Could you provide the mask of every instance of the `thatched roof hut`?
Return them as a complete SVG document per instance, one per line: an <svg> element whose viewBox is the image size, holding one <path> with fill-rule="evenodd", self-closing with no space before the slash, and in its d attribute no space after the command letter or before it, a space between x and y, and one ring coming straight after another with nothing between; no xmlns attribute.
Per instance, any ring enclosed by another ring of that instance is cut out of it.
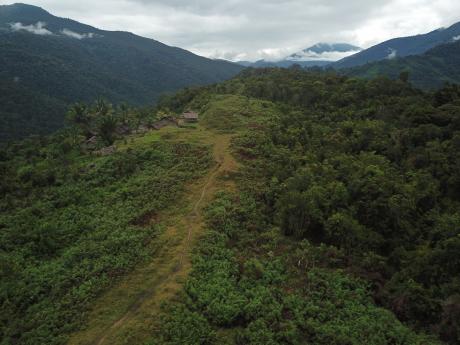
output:
<svg viewBox="0 0 460 345"><path fill-rule="evenodd" d="M199 117L198 113L190 111L186 111L188 112L184 112L181 117L183 117L181 118L187 122L197 122Z"/></svg>

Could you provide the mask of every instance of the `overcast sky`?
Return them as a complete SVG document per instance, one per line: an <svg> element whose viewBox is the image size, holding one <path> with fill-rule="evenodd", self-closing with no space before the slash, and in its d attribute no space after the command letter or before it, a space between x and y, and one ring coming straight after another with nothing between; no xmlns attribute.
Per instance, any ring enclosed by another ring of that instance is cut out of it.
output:
<svg viewBox="0 0 460 345"><path fill-rule="evenodd" d="M28 0L27 3L39 6L58 16L71 18L107 30L124 30L155 39L167 44L184 48L204 56L234 60L256 60L261 58L274 59L285 56L319 42L346 42L365 48L390 38L428 32L439 27L448 26L460 20L460 0L246 0L35 0ZM10 4L15 1L0 0L0 4Z"/></svg>

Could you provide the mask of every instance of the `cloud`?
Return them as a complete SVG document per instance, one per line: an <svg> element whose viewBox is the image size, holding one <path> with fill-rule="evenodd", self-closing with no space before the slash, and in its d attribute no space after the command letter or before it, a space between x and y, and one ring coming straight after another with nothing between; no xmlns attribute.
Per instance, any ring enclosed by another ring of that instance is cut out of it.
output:
<svg viewBox="0 0 460 345"><path fill-rule="evenodd" d="M90 33L80 34L78 33L65 28L66 29L61 30L61 33L66 36L77 39L81 40L87 38L91 38L95 37L95 35L94 33Z"/></svg>
<svg viewBox="0 0 460 345"><path fill-rule="evenodd" d="M345 52L333 51L328 52L318 53L311 51L303 51L295 53L295 56L290 56L287 60L300 61L337 61L344 58L354 54L360 50L356 50L354 51L349 51Z"/></svg>
<svg viewBox="0 0 460 345"><path fill-rule="evenodd" d="M460 35L456 36L452 38L454 40L452 41L456 41L460 40Z"/></svg>
<svg viewBox="0 0 460 345"><path fill-rule="evenodd" d="M440 27L447 27L460 20L460 0L387 0L383 1L353 0L346 1L340 0L201 0L80 0L76 2L57 0L28 0L28 3L41 6L56 15L77 20L103 29L128 31L160 41L169 45L182 47L204 56L238 59L242 57L253 61L263 58L274 60L302 50L319 42L345 42L365 48L391 38L428 32Z"/></svg>
<svg viewBox="0 0 460 345"><path fill-rule="evenodd" d="M46 23L42 22L37 22L36 24L26 25L21 24L23 23L18 22L16 23L9 24L12 31L25 31L38 35L52 35L53 33L45 28L46 27Z"/></svg>
<svg viewBox="0 0 460 345"><path fill-rule="evenodd" d="M397 56L397 50L390 48L389 49L389 53L387 57L385 58L390 60L396 58Z"/></svg>

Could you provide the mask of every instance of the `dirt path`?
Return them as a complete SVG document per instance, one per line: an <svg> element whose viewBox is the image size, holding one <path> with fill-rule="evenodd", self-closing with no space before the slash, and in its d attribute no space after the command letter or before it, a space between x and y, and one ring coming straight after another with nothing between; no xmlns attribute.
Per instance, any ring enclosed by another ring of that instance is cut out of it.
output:
<svg viewBox="0 0 460 345"><path fill-rule="evenodd" d="M161 303L175 296L180 289L191 269L191 252L194 244L204 230L202 211L207 202L212 199L216 191L226 188L232 188L232 182L219 178L237 169L237 164L229 152L230 136L203 132L199 140L213 145L213 153L217 164L206 176L190 185L183 201L179 206L166 211L160 215L160 219L164 219L167 224L167 229L155 241L157 250L155 255L149 263L135 270L119 283L98 299L88 317L89 322L86 328L70 338L68 345L141 344L151 336L151 330L156 321L159 314ZM193 133L195 140L197 135Z"/></svg>

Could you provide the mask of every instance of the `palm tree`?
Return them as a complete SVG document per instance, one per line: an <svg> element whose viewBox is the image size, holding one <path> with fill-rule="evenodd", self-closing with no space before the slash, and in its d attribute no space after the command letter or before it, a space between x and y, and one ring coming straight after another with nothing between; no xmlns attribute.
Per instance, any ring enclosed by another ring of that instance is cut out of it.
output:
<svg viewBox="0 0 460 345"><path fill-rule="evenodd" d="M77 103L72 105L69 110L67 114L67 121L73 125L78 127L88 139L91 135L90 127L91 123L91 116L88 108L86 104L82 103Z"/></svg>
<svg viewBox="0 0 460 345"><path fill-rule="evenodd" d="M113 111L112 105L105 100L101 98L99 98L95 101L94 106L94 112L95 116L104 116L112 113Z"/></svg>
<svg viewBox="0 0 460 345"><path fill-rule="evenodd" d="M121 103L118 108L118 112L117 112L120 119L120 122L124 125L128 125L129 119L129 114L130 110L129 106L125 103Z"/></svg>
<svg viewBox="0 0 460 345"><path fill-rule="evenodd" d="M106 144L109 145L113 144L114 140L115 140L114 135L117 128L118 123L118 119L113 113L109 113L107 114L99 117L98 120L98 133Z"/></svg>

